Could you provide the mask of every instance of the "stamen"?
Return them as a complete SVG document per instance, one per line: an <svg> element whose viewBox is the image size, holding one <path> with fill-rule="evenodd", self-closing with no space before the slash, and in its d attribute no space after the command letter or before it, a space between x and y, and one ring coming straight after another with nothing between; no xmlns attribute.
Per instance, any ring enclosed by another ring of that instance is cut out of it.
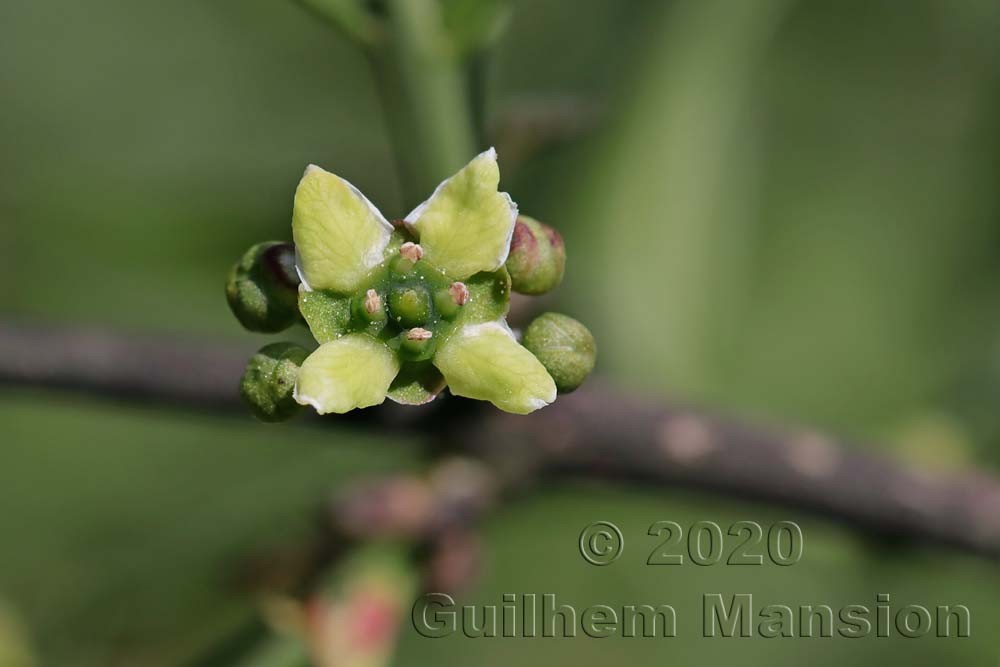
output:
<svg viewBox="0 0 1000 667"><path fill-rule="evenodd" d="M409 330L406 335L407 339L417 341L430 339L433 335L431 331L418 327L416 327Z"/></svg>
<svg viewBox="0 0 1000 667"><path fill-rule="evenodd" d="M421 246L412 242L405 242L400 248L400 255L412 262L418 262L423 256L424 252Z"/></svg>
<svg viewBox="0 0 1000 667"><path fill-rule="evenodd" d="M453 282L449 288L449 291L455 303L460 306L464 305L468 301L470 294L469 290L465 284L461 282Z"/></svg>
<svg viewBox="0 0 1000 667"><path fill-rule="evenodd" d="M381 299L376 290L368 288L364 302L364 307L367 313L372 314L379 310L382 305Z"/></svg>

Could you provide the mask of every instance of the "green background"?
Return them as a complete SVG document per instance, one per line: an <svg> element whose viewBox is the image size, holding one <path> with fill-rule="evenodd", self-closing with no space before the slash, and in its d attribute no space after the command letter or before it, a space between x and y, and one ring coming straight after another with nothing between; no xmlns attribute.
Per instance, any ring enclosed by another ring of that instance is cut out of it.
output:
<svg viewBox="0 0 1000 667"><path fill-rule="evenodd" d="M994 468L1000 460L1000 67L1000 5L985 0L707 1L519 0L488 68L488 106L493 123L527 109L555 109L588 131L525 154L505 134L498 137L504 185L525 212L559 227L568 242L569 270L555 302L592 327L600 343L599 372L631 390L706 403L760 420L803 422L882 445L885 453L931 469ZM256 240L288 237L292 192L305 164L313 161L348 178L393 217L417 203L402 200L367 62L345 40L292 3L279 0L5 1L0 8L0 307L4 319L210 336L244 347L271 339L241 332L224 304L222 284L228 266ZM258 425L250 418L115 404L105 400L4 388L0 395L0 647L25 643L41 665L147 665L207 663L215 645L240 635L255 616L254 599L233 581L248 555L307 533L316 507L344 479L417 466L415 443L377 439L353 430ZM501 592L550 593L580 608L596 604L671 603L678 609L680 637L669 640L424 639L407 630L400 645L400 665L635 664L995 665L1000 656L999 572L984 561L862 537L806 515L680 491L653 494L612 486L559 484L519 502L483 525L489 553L483 579L462 601L498 604ZM773 604L874 604L875 593L890 593L898 604L967 604L974 620L970 639L699 639L700 596L745 592ZM660 518L679 522L796 519L805 531L805 555L794 567L649 567L643 562L656 543L645 530ZM618 522L627 540L623 558L605 569L588 566L576 552L579 529L598 518Z"/></svg>

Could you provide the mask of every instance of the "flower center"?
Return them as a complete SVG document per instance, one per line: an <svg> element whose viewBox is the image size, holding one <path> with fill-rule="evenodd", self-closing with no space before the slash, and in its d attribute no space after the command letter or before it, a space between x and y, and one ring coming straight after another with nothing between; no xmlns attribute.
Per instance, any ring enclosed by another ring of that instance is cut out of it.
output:
<svg viewBox="0 0 1000 667"><path fill-rule="evenodd" d="M398 250L390 255L384 264L370 276L369 280L350 297L347 312L342 314L335 304L313 318L347 318L345 329L367 333L383 341L406 362L422 362L432 358L437 348L447 337L467 305L475 299L469 287L463 282L453 280L424 258L424 252L420 245L397 237ZM497 295L498 300L504 298L506 293Z"/></svg>

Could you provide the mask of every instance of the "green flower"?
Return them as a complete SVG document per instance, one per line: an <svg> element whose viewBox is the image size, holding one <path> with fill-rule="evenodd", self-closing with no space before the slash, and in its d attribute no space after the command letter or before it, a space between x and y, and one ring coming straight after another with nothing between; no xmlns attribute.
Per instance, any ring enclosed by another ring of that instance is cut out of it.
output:
<svg viewBox="0 0 1000 667"><path fill-rule="evenodd" d="M498 192L499 170L494 149L480 154L456 174L439 185L430 198L394 226L349 182L316 166L308 167L296 191L292 223L299 285L299 310L320 346L300 366L293 399L322 413L340 413L381 403L387 397L407 405L429 402L446 384L454 395L489 401L505 411L527 414L556 400L556 383L536 357L517 342L505 320L510 298L511 278L505 267L518 210L507 193Z"/></svg>

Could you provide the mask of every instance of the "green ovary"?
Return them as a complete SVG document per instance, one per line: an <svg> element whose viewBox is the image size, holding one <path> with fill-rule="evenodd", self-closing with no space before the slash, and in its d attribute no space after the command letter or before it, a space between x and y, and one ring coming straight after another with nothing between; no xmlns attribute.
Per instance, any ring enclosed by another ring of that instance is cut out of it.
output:
<svg viewBox="0 0 1000 667"><path fill-rule="evenodd" d="M390 318L395 322L404 327L419 327L427 324L432 312L431 310L430 297L426 289L422 285L398 287L391 289L389 297L389 310Z"/></svg>

